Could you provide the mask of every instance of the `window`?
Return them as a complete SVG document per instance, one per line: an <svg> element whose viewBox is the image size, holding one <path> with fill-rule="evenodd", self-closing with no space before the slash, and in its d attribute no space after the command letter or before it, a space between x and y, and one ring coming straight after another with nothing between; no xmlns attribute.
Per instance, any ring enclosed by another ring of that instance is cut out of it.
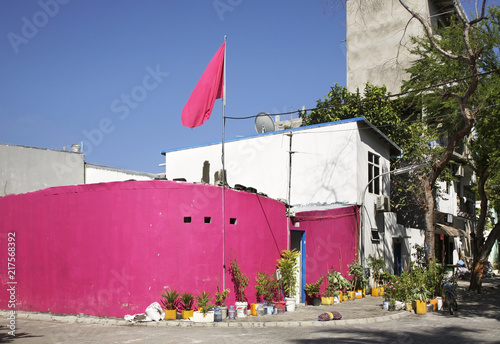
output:
<svg viewBox="0 0 500 344"><path fill-rule="evenodd" d="M371 232L372 238L371 238L373 242L380 242L380 234L378 230L379 229L371 229Z"/></svg>
<svg viewBox="0 0 500 344"><path fill-rule="evenodd" d="M380 194L380 156L370 152L368 152L368 192L375 194Z"/></svg>

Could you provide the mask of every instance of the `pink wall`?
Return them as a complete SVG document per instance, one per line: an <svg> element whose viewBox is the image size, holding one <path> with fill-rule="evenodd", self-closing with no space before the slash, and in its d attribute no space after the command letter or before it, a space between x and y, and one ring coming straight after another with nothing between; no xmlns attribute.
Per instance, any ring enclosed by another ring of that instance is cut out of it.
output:
<svg viewBox="0 0 500 344"><path fill-rule="evenodd" d="M315 282L329 271L332 266L350 280L347 265L352 263L358 248L359 206L349 206L330 210L316 211L310 211L297 213L294 222L300 222L300 227L295 229L305 230L306 240L306 284ZM321 291L323 291L326 285L324 280Z"/></svg>
<svg viewBox="0 0 500 344"><path fill-rule="evenodd" d="M127 314L142 313L151 302L158 301L165 286L184 291L198 292L202 290L215 294L218 274L222 281L222 233L221 188L215 186L165 181L141 181L83 185L51 188L27 194L0 197L0 242L2 267L0 277L3 286L0 292L0 309L6 309L9 296L7 289L8 276L5 268L7 256L7 233L15 231L15 273L17 310L121 317ZM250 193L226 190L226 219L225 250L227 267L231 252L235 252L243 270L251 279L246 295L251 303L255 300L255 277L258 270L273 272L281 250L285 249L287 241L285 207L280 202ZM337 230L315 229L311 228L320 254L326 253L320 242L337 240ZM226 274L226 284L231 290L227 304L234 304L234 293L229 274ZM322 269L330 264L330 260L318 259L316 265ZM192 223L183 223L186 216L191 216ZM229 218L236 218L236 224L229 224ZM346 254L343 262L350 262L350 257ZM204 217L210 217L210 223L205 223Z"/></svg>

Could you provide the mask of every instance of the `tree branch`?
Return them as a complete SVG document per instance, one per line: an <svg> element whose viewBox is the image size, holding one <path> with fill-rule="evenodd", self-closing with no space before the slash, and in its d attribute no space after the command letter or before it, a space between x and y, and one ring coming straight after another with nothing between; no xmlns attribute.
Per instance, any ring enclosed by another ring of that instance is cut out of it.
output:
<svg viewBox="0 0 500 344"><path fill-rule="evenodd" d="M400 4L415 18L421 23L424 29L426 35L432 47L442 55L450 59L455 60L468 62L468 59L465 57L460 55L456 55L443 49L437 42L434 38L432 27L430 25L419 13L415 11L402 0L399 0Z"/></svg>

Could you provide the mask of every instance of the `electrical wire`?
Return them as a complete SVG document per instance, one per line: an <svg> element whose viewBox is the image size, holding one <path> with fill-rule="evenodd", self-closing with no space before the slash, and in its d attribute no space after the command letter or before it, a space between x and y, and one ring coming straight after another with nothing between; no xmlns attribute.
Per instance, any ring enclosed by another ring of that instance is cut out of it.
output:
<svg viewBox="0 0 500 344"><path fill-rule="evenodd" d="M387 99L424 91L435 88L438 88L446 85L451 84L472 78L473 77L481 76L486 75L500 71L500 67L492 70L476 74L476 75L459 78L436 84L413 90L409 90L407 91L380 97L364 99L356 102L346 103L340 104L336 104L325 107L319 107L311 108L279 113L269 114L270 116L283 115L291 115L295 113L301 113L308 112L316 110L324 109L328 109L336 107L346 106L350 106L367 102L380 100ZM225 119L234 119L234 120L255 118L259 115L251 115L253 116L237 117L230 117L226 116Z"/></svg>

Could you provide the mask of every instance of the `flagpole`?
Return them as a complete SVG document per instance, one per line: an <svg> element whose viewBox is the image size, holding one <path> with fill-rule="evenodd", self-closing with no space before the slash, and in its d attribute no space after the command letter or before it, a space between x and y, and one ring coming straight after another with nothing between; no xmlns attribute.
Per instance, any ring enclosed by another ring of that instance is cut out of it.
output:
<svg viewBox="0 0 500 344"><path fill-rule="evenodd" d="M226 95L226 36L224 36L224 49L223 72L223 102L222 111L222 183L223 181L222 190L222 252L222 256L223 278L223 286L222 291L226 290L225 289L225 273L226 269L225 262L225 185L226 181L225 170L225 157L224 153L225 131L225 117Z"/></svg>

